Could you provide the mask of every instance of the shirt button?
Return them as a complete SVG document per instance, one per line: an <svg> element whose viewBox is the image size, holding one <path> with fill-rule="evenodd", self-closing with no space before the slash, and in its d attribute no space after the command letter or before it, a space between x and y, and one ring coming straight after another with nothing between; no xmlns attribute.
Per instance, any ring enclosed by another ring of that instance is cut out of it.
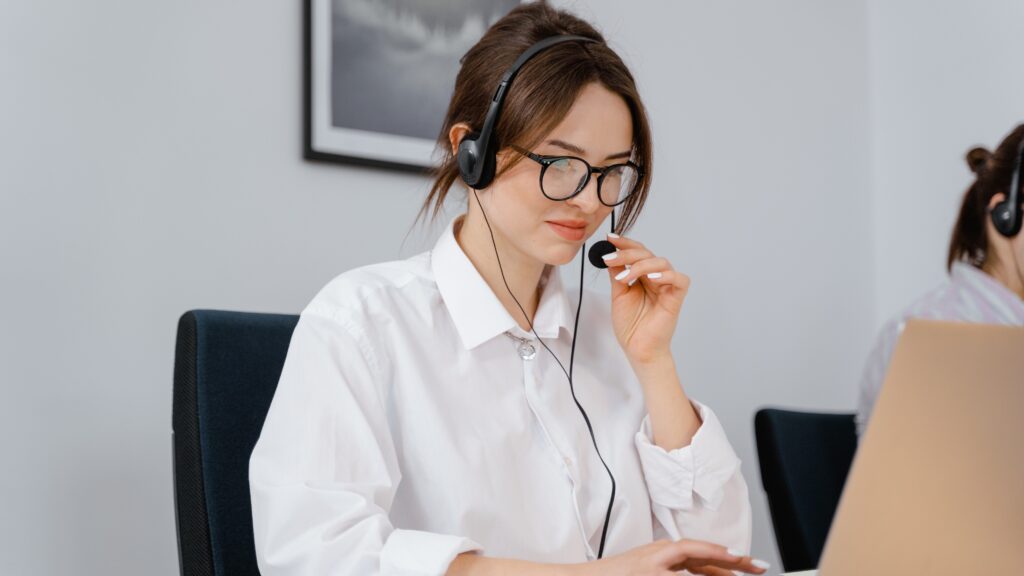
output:
<svg viewBox="0 0 1024 576"><path fill-rule="evenodd" d="M567 466L571 466L572 464L572 459L569 457L564 457L564 462Z"/></svg>
<svg viewBox="0 0 1024 576"><path fill-rule="evenodd" d="M523 342L518 345L518 352L523 360L532 360L536 355L536 349L534 345L530 342Z"/></svg>

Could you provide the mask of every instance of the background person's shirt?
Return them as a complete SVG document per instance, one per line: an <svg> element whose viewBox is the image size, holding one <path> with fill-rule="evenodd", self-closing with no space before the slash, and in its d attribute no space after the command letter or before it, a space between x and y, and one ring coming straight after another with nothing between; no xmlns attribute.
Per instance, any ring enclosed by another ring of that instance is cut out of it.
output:
<svg viewBox="0 0 1024 576"><path fill-rule="evenodd" d="M527 338L459 247L451 224L432 250L403 261L378 264L346 272L329 283L303 311L293 335L276 393L249 465L256 555L262 575L442 575L456 554L474 549L485 555L545 562L584 562L596 557L611 486L561 368L537 342L532 358L506 331ZM587 292L581 313L574 368L575 393L590 417L598 445L618 484L604 553L607 557L660 538L707 540L748 552L752 512L739 461L713 411L695 402L703 423L689 446L666 452L652 443L641 387L612 331L608 296ZM556 269L548 267L535 320L535 329L567 367L575 304L565 292Z"/></svg>
<svg viewBox="0 0 1024 576"><path fill-rule="evenodd" d="M912 318L994 324L1024 326L1024 301L1008 288L986 273L971 265L963 262L955 262L952 267L949 282L922 296L884 326L866 362L859 388L859 400L856 420L859 434L865 430L884 381L895 345L908 319Z"/></svg>

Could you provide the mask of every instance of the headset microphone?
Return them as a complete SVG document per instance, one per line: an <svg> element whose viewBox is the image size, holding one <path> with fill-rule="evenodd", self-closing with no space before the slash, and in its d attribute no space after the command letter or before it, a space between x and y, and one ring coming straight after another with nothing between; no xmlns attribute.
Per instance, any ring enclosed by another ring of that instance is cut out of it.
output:
<svg viewBox="0 0 1024 576"><path fill-rule="evenodd" d="M588 258L591 264L597 268L606 269L608 266L602 256L615 252L617 249L612 243L606 240L601 240L596 242L591 247L588 252ZM614 233L615 227L614 208L610 214L611 222L611 229Z"/></svg>
<svg viewBox="0 0 1024 576"><path fill-rule="evenodd" d="M606 240L600 240L593 245L588 252L588 258L592 265L598 268L605 269L608 267L606 262L604 261L603 256L615 252L616 248L612 243Z"/></svg>

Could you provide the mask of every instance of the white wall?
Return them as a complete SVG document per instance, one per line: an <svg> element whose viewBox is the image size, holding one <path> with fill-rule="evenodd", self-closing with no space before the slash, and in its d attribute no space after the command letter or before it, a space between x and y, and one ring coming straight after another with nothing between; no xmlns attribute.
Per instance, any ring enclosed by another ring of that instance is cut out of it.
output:
<svg viewBox="0 0 1024 576"><path fill-rule="evenodd" d="M361 264L409 255L430 244L432 231L417 232L402 243L428 182L389 172L303 162L300 157L300 10L297 2L146 2L115 0L0 3L0 283L4 304L0 346L0 450L6 461L0 482L5 504L0 520L0 574L169 575L177 573L170 463L171 380L175 323L181 312L198 307L295 313L335 273ZM755 554L778 564L754 456L751 423L754 410L764 404L848 410L853 404L852 386L874 331L872 217L885 216L870 203L867 14L865 2L822 3L809 0L628 3L598 0L573 4L583 16L594 19L634 68L651 113L657 145L654 196L635 233L695 279L675 344L685 383L692 395L716 407L741 455L756 511ZM979 129L979 138L990 140L998 131Z"/></svg>
<svg viewBox="0 0 1024 576"><path fill-rule="evenodd" d="M964 192L974 179L963 158L974 144L993 149L1013 127L1024 121L1024 77L1021 73L1021 24L1024 20L1024 4L1018 0L987 0L967 2L936 2L928 0L869 1L869 37L871 84L872 213L875 280L875 323L879 325L907 305L910 300L946 279L945 265L948 243Z"/></svg>
<svg viewBox="0 0 1024 576"><path fill-rule="evenodd" d="M708 1L662 4L637 18L637 4L609 2L577 3L584 15L593 14L635 70L652 116L656 143L655 194L635 233L694 277L675 343L685 384L693 396L711 404L722 418L741 457L755 507L754 552L779 566L757 467L752 428L753 413L759 406L774 405L823 409L853 409L853 388L871 337L871 256L863 243L869 232L867 66L865 41L866 11L863 3L774 2L770 3Z"/></svg>

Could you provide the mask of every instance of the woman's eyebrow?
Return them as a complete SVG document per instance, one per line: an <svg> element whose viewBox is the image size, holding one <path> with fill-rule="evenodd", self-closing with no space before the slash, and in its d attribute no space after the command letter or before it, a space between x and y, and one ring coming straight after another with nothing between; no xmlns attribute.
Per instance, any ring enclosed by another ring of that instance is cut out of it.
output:
<svg viewBox="0 0 1024 576"><path fill-rule="evenodd" d="M586 155L586 151L580 147L570 143L555 139L546 141L547 144L559 147L581 156ZM627 151L612 154L606 157L605 160L610 160L622 158L629 158L631 155L631 151L627 150Z"/></svg>

